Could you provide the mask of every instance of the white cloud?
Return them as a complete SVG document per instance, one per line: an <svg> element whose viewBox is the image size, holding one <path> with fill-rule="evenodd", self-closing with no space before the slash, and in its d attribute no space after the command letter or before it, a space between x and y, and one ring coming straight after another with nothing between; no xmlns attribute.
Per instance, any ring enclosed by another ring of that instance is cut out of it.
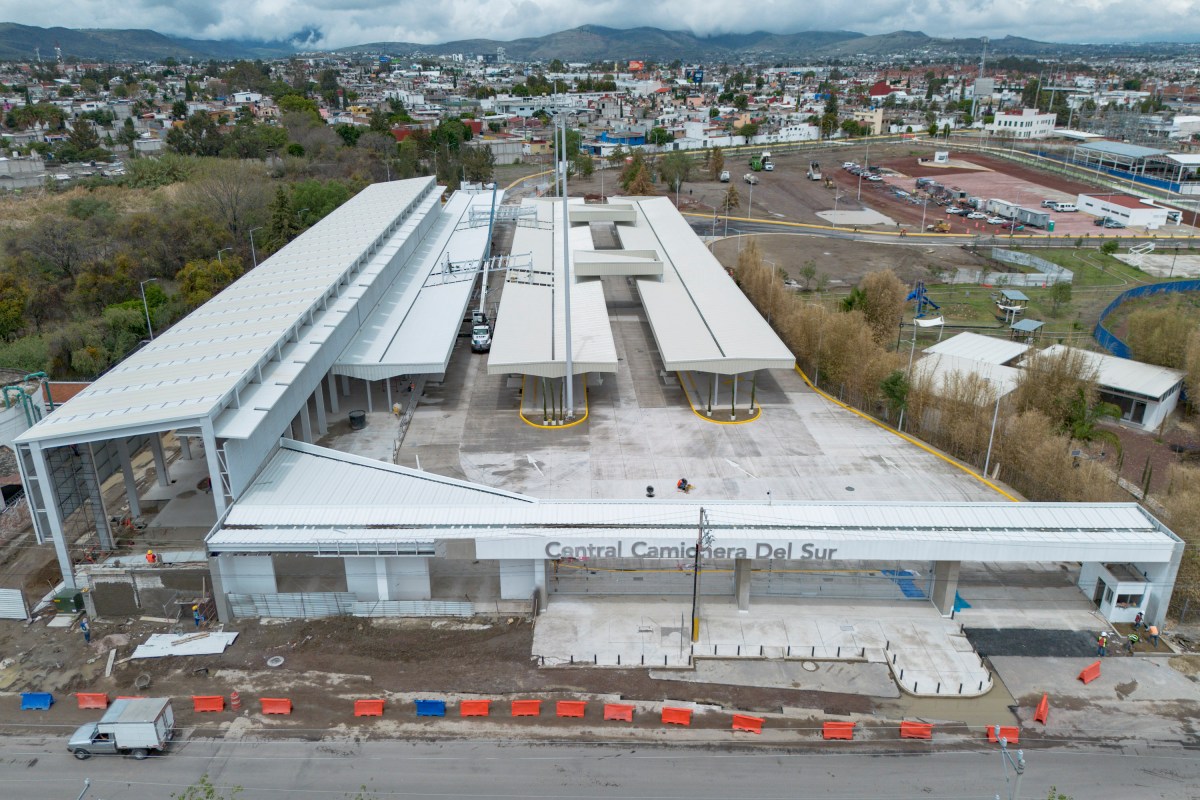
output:
<svg viewBox="0 0 1200 800"><path fill-rule="evenodd" d="M754 3L730 3L726 0L692 0L686 3L647 2L643 0L331 0L93 0L52 0L40 4L21 0L0 0L0 19L32 25L107 28L148 28L169 34L197 38L286 38L302 29L321 30L323 46L335 47L374 41L408 41L429 43L471 38L511 39L540 35L589 23L624 28L643 25L706 34L756 31L852 30L870 34L903 29L923 31L932 36L1018 35L1050 41L1179 40L1200 38L1199 0L1165 0L1134 6L1126 0L1066 0L1052 4L1036 0L864 0L849 5L841 0L759 0Z"/></svg>

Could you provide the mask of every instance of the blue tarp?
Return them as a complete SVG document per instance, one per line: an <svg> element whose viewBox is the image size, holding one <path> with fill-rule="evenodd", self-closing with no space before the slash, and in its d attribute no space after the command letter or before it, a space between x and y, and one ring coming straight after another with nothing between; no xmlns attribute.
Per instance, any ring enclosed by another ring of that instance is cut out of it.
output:
<svg viewBox="0 0 1200 800"><path fill-rule="evenodd" d="M881 573L890 578L896 583L905 597L912 599L925 599L927 595L916 583L913 579L914 573L909 570L882 570Z"/></svg>

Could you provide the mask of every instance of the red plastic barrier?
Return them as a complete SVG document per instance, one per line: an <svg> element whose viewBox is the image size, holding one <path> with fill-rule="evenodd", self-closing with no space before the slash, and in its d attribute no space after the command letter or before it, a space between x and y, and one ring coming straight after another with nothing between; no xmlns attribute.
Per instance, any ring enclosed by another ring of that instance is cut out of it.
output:
<svg viewBox="0 0 1200 800"><path fill-rule="evenodd" d="M902 721L900 728L900 737L905 739L909 738L914 739L932 739L932 724Z"/></svg>
<svg viewBox="0 0 1200 800"><path fill-rule="evenodd" d="M586 701L558 701L556 704L556 716L561 717L568 717L581 718L585 717Z"/></svg>
<svg viewBox="0 0 1200 800"><path fill-rule="evenodd" d="M541 704L541 700L515 700L511 702L511 716L517 717L522 716L540 716Z"/></svg>
<svg viewBox="0 0 1200 800"><path fill-rule="evenodd" d="M691 709L678 708L672 707L663 707L661 714L661 721L666 724L675 724L685 726L690 726L691 718L693 713Z"/></svg>
<svg viewBox="0 0 1200 800"><path fill-rule="evenodd" d="M290 699L282 698L260 698L260 702L263 714L272 715L290 715L292 711L292 703Z"/></svg>
<svg viewBox="0 0 1200 800"><path fill-rule="evenodd" d="M1086 685L1100 676L1100 661L1096 661L1081 671L1078 677L1078 679Z"/></svg>
<svg viewBox="0 0 1200 800"><path fill-rule="evenodd" d="M1047 724L1049 707L1048 694L1044 693L1043 697L1038 705L1034 716L1034 720L1043 724Z"/></svg>
<svg viewBox="0 0 1200 800"><path fill-rule="evenodd" d="M836 739L849 740L853 739L854 722L836 722L828 721L823 724L823 738L827 740Z"/></svg>
<svg viewBox="0 0 1200 800"><path fill-rule="evenodd" d="M736 731L745 731L761 735L764 719L747 715L733 714L732 729Z"/></svg>
<svg viewBox="0 0 1200 800"><path fill-rule="evenodd" d="M632 722L633 720L634 706L622 704L605 704L604 709L604 720Z"/></svg>
<svg viewBox="0 0 1200 800"><path fill-rule="evenodd" d="M1019 728L1015 726L1000 726L1000 737L1005 738L1009 745L1014 745L1019 743ZM987 730L987 734L989 742L996 743L999 741L996 735L995 726L988 726Z"/></svg>
<svg viewBox="0 0 1200 800"><path fill-rule="evenodd" d="M106 693L76 693L79 709L106 709L109 701Z"/></svg>
<svg viewBox="0 0 1200 800"><path fill-rule="evenodd" d="M383 717L384 699L365 699L363 700L356 700L354 706L354 717L374 716Z"/></svg>
<svg viewBox="0 0 1200 800"><path fill-rule="evenodd" d="M490 710L490 700L464 700L459 703L460 716L466 717L473 716L489 716Z"/></svg>
<svg viewBox="0 0 1200 800"><path fill-rule="evenodd" d="M224 711L224 696L192 696L195 712L220 712Z"/></svg>

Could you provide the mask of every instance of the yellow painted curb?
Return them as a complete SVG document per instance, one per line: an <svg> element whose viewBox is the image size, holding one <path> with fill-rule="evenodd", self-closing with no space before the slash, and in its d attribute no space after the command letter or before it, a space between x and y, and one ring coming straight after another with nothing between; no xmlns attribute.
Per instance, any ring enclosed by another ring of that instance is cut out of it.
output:
<svg viewBox="0 0 1200 800"><path fill-rule="evenodd" d="M574 427L586 421L589 415L588 394L587 389L586 374L583 374L582 379L585 406L583 415L578 419L572 421L561 425L550 425L539 423L532 421L525 416L523 412L523 405L525 390L525 384L527 376L523 375L522 380L521 397L519 411L519 415L522 421L534 428L559 430Z"/></svg>
<svg viewBox="0 0 1200 800"><path fill-rule="evenodd" d="M762 414L762 405L758 406L754 415L742 420L736 420L726 421L714 419L698 411L695 407L691 400L691 393L684 388L685 396L688 400L692 413L702 420L713 424L726 425L739 425L749 423L758 420ZM683 377L681 373L677 371L677 377L683 387ZM696 386L694 380L690 383L698 395L699 390Z"/></svg>
<svg viewBox="0 0 1200 800"><path fill-rule="evenodd" d="M1011 501L1020 503L1020 500L965 465L935 450L924 443L893 428L832 396L815 386L805 373L796 365L795 370L809 387L826 399L931 454L966 473Z"/></svg>

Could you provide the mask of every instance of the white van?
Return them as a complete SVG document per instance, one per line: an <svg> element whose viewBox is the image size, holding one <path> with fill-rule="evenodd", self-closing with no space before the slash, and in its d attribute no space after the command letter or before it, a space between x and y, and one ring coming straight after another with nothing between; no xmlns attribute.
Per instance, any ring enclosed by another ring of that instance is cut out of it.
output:
<svg viewBox="0 0 1200 800"><path fill-rule="evenodd" d="M1073 203L1055 203L1052 207L1055 212L1077 212L1078 208Z"/></svg>

